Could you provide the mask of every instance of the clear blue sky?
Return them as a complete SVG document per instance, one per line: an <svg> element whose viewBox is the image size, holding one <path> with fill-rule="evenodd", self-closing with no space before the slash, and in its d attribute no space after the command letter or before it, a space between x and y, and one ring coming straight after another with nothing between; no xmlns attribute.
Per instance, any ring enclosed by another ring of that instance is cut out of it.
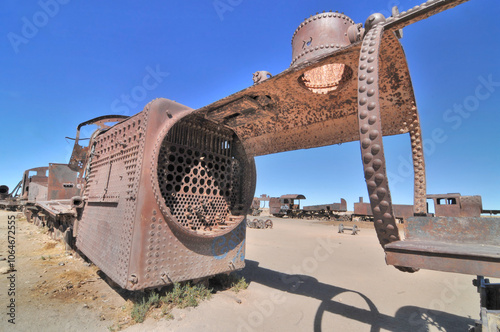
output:
<svg viewBox="0 0 500 332"><path fill-rule="evenodd" d="M73 137L78 124L96 116L116 113L131 115L140 111L152 98L165 97L197 109L251 85L253 71L264 70L277 74L289 67L291 59L291 36L304 18L323 10L340 10L357 22L364 22L373 11L388 14L395 3L402 11L421 3L414 0L305 1L301 0L275 1L244 0L164 1L152 0L144 2L124 0L119 2L64 0L21 1L3 0L0 13L0 106L2 129L0 149L0 183L14 187L25 169L46 165L50 162L67 163L71 154L72 142L65 140L65 136ZM483 207L500 209L500 140L498 135L500 100L500 28L498 24L500 5L496 0L472 0L453 9L405 28L402 43L406 51L427 147L426 156L428 193L456 192L483 195ZM291 193L302 193L308 198L303 205L338 202L341 196L347 199L349 209L360 195L367 200L358 141L342 145L257 157L257 196L264 193L274 196ZM410 154L408 134L385 138L391 192L395 203L412 203L413 179L408 169ZM143 81L153 70L157 79Z"/></svg>

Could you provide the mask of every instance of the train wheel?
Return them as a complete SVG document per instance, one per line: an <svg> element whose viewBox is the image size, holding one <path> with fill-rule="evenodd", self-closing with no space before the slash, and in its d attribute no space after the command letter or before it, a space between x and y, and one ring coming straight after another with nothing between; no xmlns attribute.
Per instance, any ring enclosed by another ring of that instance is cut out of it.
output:
<svg viewBox="0 0 500 332"><path fill-rule="evenodd" d="M271 228L271 229L273 228L273 224L272 220L268 219L267 221L266 219L265 226L267 228Z"/></svg>

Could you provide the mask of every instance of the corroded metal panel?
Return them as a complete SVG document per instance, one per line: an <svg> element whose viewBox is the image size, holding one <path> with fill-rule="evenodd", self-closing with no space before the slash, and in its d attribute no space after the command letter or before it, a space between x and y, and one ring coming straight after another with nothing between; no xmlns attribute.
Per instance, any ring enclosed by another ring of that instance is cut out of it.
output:
<svg viewBox="0 0 500 332"><path fill-rule="evenodd" d="M72 207L72 200L68 199L63 199L59 200L42 201L36 202L35 206L39 207L39 208L53 217L55 217L63 215L67 215L72 216L76 214Z"/></svg>
<svg viewBox="0 0 500 332"><path fill-rule="evenodd" d="M75 141L72 153L68 166L74 171L79 172L83 172L85 167L87 163L87 159L89 151L89 147L80 145L80 132L82 127L89 125L96 125L103 129L110 127L109 123L121 121L129 117L128 116L118 115L107 115L91 119L78 125L76 134Z"/></svg>
<svg viewBox="0 0 500 332"><path fill-rule="evenodd" d="M500 277L500 253L498 249L500 245L500 225L497 218L453 217L411 217L405 224L405 241L398 241L385 246L386 251L387 263L392 265L407 266L443 271L495 277Z"/></svg>
<svg viewBox="0 0 500 332"><path fill-rule="evenodd" d="M313 59L317 56L327 54L351 44L348 35L349 28L355 24L354 21L342 13L337 13L329 12L327 13L322 13L312 16L301 23L294 33L292 39L292 61L291 66L297 65Z"/></svg>
<svg viewBox="0 0 500 332"><path fill-rule="evenodd" d="M403 219L410 217L414 215L414 205L394 204L392 205L393 209L394 217L398 218ZM370 203L356 202L354 205L354 215L365 216L373 216L372 209Z"/></svg>
<svg viewBox="0 0 500 332"><path fill-rule="evenodd" d="M367 216L371 216L372 214L372 212L371 207L369 203L364 203L360 198L360 202L355 202L354 205L354 215Z"/></svg>
<svg viewBox="0 0 500 332"><path fill-rule="evenodd" d="M434 204L434 215L437 217L441 216L456 217L480 217L482 210L482 201L481 196L477 195L473 196L463 196L458 193L450 193L446 194L437 194L427 195L427 199L432 199Z"/></svg>
<svg viewBox="0 0 500 332"><path fill-rule="evenodd" d="M38 167L26 170L23 175L22 186L22 198L29 202L39 200L47 200L48 175L47 177L48 167ZM35 174L30 174L31 173L37 173Z"/></svg>
<svg viewBox="0 0 500 332"><path fill-rule="evenodd" d="M269 201L269 213L273 215L275 214L279 214L281 209L281 201L279 198L275 197L271 197Z"/></svg>
<svg viewBox="0 0 500 332"><path fill-rule="evenodd" d="M479 246L476 244L465 244L443 245L443 243L431 242L433 243L421 242L415 243L407 241L394 242L386 246L386 261L388 265L403 266L410 266L414 268L419 268L440 271L492 277L500 278L500 257L498 254L498 246Z"/></svg>
<svg viewBox="0 0 500 332"><path fill-rule="evenodd" d="M461 212L460 216L465 217L478 217L481 215L482 209L482 200L481 196L477 195L473 195L475 196L461 196Z"/></svg>
<svg viewBox="0 0 500 332"><path fill-rule="evenodd" d="M47 200L48 190L47 184L46 183L42 183L32 182L29 187L28 202L45 201Z"/></svg>
<svg viewBox="0 0 500 332"><path fill-rule="evenodd" d="M84 195L86 205L78 227L77 247L98 266L105 273L122 287L126 285L129 263L133 228L136 212L137 189L139 185L148 110L142 112L111 128L100 133L91 144L93 152L89 157L90 168L87 176L87 183Z"/></svg>
<svg viewBox="0 0 500 332"><path fill-rule="evenodd" d="M347 210L347 203L345 199L341 198L341 202L339 203L326 204L322 205L304 206L303 209L305 211L319 211L323 210L328 211L342 212L346 212Z"/></svg>
<svg viewBox="0 0 500 332"><path fill-rule="evenodd" d="M396 218L404 219L414 216L414 206L412 205L405 205L399 204L393 204L394 214Z"/></svg>
<svg viewBox="0 0 500 332"><path fill-rule="evenodd" d="M347 211L347 203L345 199L341 198L341 201L338 208L338 211L344 212ZM334 205L336 204L338 203L334 203Z"/></svg>
<svg viewBox="0 0 500 332"><path fill-rule="evenodd" d="M481 217L483 218L465 217L411 217L405 225L405 238L411 240L417 240L436 241L460 243L481 243L485 245L500 245L500 225L497 218Z"/></svg>
<svg viewBox="0 0 500 332"><path fill-rule="evenodd" d="M242 141L248 153L255 156L285 151L329 145L358 140L360 136L357 129L357 62L360 50L360 42L339 49L335 53L294 67L262 82L200 109L196 111L209 119L226 124L235 131ZM383 123L384 135L394 135L408 132L407 121L407 113L411 110L414 100L413 92L403 50L399 42L395 39L393 47L385 49L383 53L384 60L381 64L381 75L384 86L381 101L382 116L387 120ZM338 63L343 64L352 70L352 75L335 90L327 94L314 93L301 83L303 75L312 69ZM253 100L252 105L247 102L243 103L241 100Z"/></svg>
<svg viewBox="0 0 500 332"><path fill-rule="evenodd" d="M435 208L435 215L438 216L460 216L460 202L453 204L449 204L443 205L445 204L436 205Z"/></svg>
<svg viewBox="0 0 500 332"><path fill-rule="evenodd" d="M54 164L49 164L48 189L48 200L54 200L69 199L75 196L81 195L82 184L78 180L77 176L77 172L73 171L65 164Z"/></svg>
<svg viewBox="0 0 500 332"><path fill-rule="evenodd" d="M234 132L222 126L192 115L192 110L179 104L165 100L158 100L152 104L144 157L143 178L139 190L137 211L140 217L135 223L132 256L140 258L131 260L129 273L131 277L127 288L138 289L168 284L172 282L208 276L240 269L244 266L245 215L252 200L255 188L255 167L253 159L247 155Z"/></svg>

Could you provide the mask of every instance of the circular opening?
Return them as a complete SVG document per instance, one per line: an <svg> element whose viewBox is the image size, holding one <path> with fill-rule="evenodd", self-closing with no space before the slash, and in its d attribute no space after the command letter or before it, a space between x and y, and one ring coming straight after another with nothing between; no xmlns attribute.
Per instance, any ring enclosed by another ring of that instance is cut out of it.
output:
<svg viewBox="0 0 500 332"><path fill-rule="evenodd" d="M246 212L245 206L251 202L248 192L244 190L242 180L249 181L255 181L253 163L245 154L242 145L232 130L220 126L207 121L192 117L179 121L165 134L157 155L157 170L156 174L160 193L158 200L168 223L190 234L206 237L220 236L229 232L240 224Z"/></svg>
<svg viewBox="0 0 500 332"><path fill-rule="evenodd" d="M307 71L299 77L299 83L313 93L324 94L337 90L347 81L352 78L353 70L345 64L335 63L333 64L329 64L314 68Z"/></svg>

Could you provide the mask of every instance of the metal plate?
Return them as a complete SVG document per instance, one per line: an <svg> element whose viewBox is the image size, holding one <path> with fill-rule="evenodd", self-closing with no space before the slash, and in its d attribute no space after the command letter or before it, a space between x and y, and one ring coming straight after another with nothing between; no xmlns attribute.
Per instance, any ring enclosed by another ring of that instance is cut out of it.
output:
<svg viewBox="0 0 500 332"><path fill-rule="evenodd" d="M500 218L446 217L411 217L405 224L405 240L389 244L385 246L387 263L393 265L411 266L412 267L493 277L500 277Z"/></svg>

